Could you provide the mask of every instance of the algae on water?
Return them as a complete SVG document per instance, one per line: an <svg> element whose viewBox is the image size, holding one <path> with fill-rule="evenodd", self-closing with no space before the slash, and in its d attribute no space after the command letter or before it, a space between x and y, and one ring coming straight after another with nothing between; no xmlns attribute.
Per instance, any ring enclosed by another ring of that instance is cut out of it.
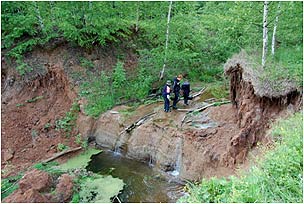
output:
<svg viewBox="0 0 304 204"><path fill-rule="evenodd" d="M80 202L87 203L112 203L111 198L113 198L116 194L117 196L122 189L123 191L124 184L122 180L118 178L114 178L110 175L106 176L99 175L95 173L93 178L91 177L82 183L81 184L81 188L79 193L80 201Z"/></svg>
<svg viewBox="0 0 304 204"><path fill-rule="evenodd" d="M69 160L65 163L59 166L60 169L66 171L78 168L84 168L87 166L91 159L91 156L99 153L103 151L101 150L99 150L91 148L81 154Z"/></svg>

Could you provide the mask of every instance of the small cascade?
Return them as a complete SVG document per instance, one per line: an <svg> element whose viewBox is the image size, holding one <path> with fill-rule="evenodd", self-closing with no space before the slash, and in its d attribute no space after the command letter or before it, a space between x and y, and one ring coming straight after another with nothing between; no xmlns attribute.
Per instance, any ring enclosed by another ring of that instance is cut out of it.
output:
<svg viewBox="0 0 304 204"><path fill-rule="evenodd" d="M152 155L149 155L149 166L152 167L154 166L154 161Z"/></svg>
<svg viewBox="0 0 304 204"><path fill-rule="evenodd" d="M130 133L123 133L125 134L121 134L119 138L116 141L114 147L114 153L119 155L127 153L128 141L131 135Z"/></svg>
<svg viewBox="0 0 304 204"><path fill-rule="evenodd" d="M121 152L120 145L116 142L114 149L114 155L121 155Z"/></svg>
<svg viewBox="0 0 304 204"><path fill-rule="evenodd" d="M182 154L183 142L183 138L179 138L178 143L177 141L176 152L177 157L174 170L170 173L170 174L174 176L178 176L180 174L182 162Z"/></svg>

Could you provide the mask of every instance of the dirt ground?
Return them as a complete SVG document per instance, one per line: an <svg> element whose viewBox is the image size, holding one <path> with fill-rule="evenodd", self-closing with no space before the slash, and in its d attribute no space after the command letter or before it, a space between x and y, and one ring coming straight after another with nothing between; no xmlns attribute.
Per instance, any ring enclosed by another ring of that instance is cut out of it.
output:
<svg viewBox="0 0 304 204"><path fill-rule="evenodd" d="M36 81L34 86L26 86L19 94L14 96L11 100L6 101L2 101L1 114L1 161L2 177L13 175L51 156L58 151L57 148L58 144L63 144L71 148L77 146L74 142L74 137L69 138L65 136L64 132L55 129L55 121L64 117L69 110L75 96L69 89L66 76L55 67L51 74L41 79ZM38 100L32 102L26 101L35 98ZM51 78L53 81L51 84Z"/></svg>

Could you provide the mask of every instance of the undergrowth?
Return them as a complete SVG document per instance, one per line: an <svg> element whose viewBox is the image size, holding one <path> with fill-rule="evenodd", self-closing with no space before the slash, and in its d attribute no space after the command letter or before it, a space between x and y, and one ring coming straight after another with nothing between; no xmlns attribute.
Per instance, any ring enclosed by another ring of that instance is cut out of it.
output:
<svg viewBox="0 0 304 204"><path fill-rule="evenodd" d="M12 193L19 188L18 183L21 178L22 178L23 174L17 174L19 175L15 176L4 178L1 179L1 200L2 200L8 196Z"/></svg>
<svg viewBox="0 0 304 204"><path fill-rule="evenodd" d="M65 133L67 137L69 137L72 130L76 124L77 116L78 118L78 113L80 110L79 104L76 102L75 102L71 105L73 106L69 109L71 110L67 112L65 117L55 122L56 126L56 130L58 130L62 129Z"/></svg>
<svg viewBox="0 0 304 204"><path fill-rule="evenodd" d="M235 203L233 202L242 203L303 203L303 139L302 135L303 131L303 113L300 112L287 119L281 120L274 125L272 129L272 134L274 138L281 138L275 142L275 147L271 150L265 151L265 155L263 159L259 159L256 166L252 166L248 172L242 172L239 178L232 176L228 179L224 178L213 178L209 180L205 179L198 185L190 183L186 186L190 195L180 198L179 202L201 203L222 202Z"/></svg>

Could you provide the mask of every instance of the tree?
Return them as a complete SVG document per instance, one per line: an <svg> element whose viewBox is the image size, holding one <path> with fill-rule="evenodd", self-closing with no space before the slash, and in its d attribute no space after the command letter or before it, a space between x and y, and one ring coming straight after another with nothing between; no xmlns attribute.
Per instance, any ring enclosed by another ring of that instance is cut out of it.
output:
<svg viewBox="0 0 304 204"><path fill-rule="evenodd" d="M277 26L278 22L278 18L280 14L281 10L281 2L279 2L278 7L278 9L276 17L274 24L272 39L272 44L271 49L272 47L271 53L274 57L275 50L275 47L276 33Z"/></svg>
<svg viewBox="0 0 304 204"><path fill-rule="evenodd" d="M165 46L164 61L163 68L160 74L160 79L164 78L163 77L166 64L167 51L168 47L169 35L169 30L170 18L172 5L172 1L170 1L168 12L167 23L166 38Z"/></svg>
<svg viewBox="0 0 304 204"><path fill-rule="evenodd" d="M262 65L263 69L265 67L267 51L268 35L268 25L267 21L268 11L268 2L266 1L264 2L264 6L263 23L263 48L262 61Z"/></svg>

